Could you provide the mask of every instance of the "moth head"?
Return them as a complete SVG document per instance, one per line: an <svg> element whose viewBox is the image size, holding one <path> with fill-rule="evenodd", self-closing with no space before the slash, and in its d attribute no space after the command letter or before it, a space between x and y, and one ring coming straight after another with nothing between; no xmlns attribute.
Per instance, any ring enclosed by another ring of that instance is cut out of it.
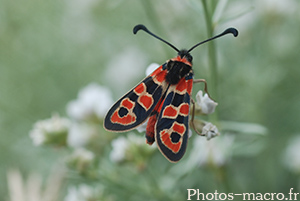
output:
<svg viewBox="0 0 300 201"><path fill-rule="evenodd" d="M192 63L193 58L191 54L190 54L188 50L184 49L182 51L181 49L178 53L178 57L179 55L183 60L183 58L187 59L188 62Z"/></svg>

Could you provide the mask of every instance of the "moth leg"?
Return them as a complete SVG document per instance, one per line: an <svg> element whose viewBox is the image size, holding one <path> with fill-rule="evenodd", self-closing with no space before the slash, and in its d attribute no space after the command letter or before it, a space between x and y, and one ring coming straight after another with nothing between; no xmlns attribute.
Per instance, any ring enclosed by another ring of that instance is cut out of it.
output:
<svg viewBox="0 0 300 201"><path fill-rule="evenodd" d="M195 102L193 98L191 98L192 108L191 115L191 119L190 124L193 129L197 134L201 136L205 136L205 134L203 134L200 132L199 131L196 127L194 122L195 110Z"/></svg>
<svg viewBox="0 0 300 201"><path fill-rule="evenodd" d="M213 100L215 99L212 99L208 91L207 83L205 79L194 79L193 83L198 83L203 82L204 84L204 90L207 94L210 99Z"/></svg>

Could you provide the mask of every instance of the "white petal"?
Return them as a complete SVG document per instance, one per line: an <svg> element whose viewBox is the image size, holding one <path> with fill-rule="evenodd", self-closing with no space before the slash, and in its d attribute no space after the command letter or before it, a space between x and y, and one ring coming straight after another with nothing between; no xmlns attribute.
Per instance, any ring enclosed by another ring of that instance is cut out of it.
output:
<svg viewBox="0 0 300 201"><path fill-rule="evenodd" d="M202 134L206 136L207 138L207 140L209 140L214 137L219 135L219 133L218 128L214 125L212 123L208 122L209 123L206 123L202 130Z"/></svg>
<svg viewBox="0 0 300 201"><path fill-rule="evenodd" d="M94 129L90 126L86 124L82 123L81 124L77 123L73 123L71 127L70 128L69 133L67 138L67 142L68 146L75 148L77 148L85 146L93 137L93 136L95 133Z"/></svg>
<svg viewBox="0 0 300 201"><path fill-rule="evenodd" d="M68 132L70 125L70 120L66 118L61 117L57 114L53 114L51 118L43 120L37 121L34 125L32 130L31 130L29 134L32 139L34 144L37 146L44 144L51 135L59 133L64 133Z"/></svg>
<svg viewBox="0 0 300 201"><path fill-rule="evenodd" d="M156 63L152 63L147 67L146 72L146 76L150 75L150 74L156 70L160 65Z"/></svg>
<svg viewBox="0 0 300 201"><path fill-rule="evenodd" d="M209 98L208 94L204 94L203 96L203 92L200 90L196 95L196 103L200 106L201 110L202 113L205 114L210 114L214 112L215 110L215 108L218 104L211 99Z"/></svg>
<svg viewBox="0 0 300 201"><path fill-rule="evenodd" d="M148 120L146 121L142 124L136 128L138 132L143 133L146 131L146 127L147 127Z"/></svg>
<svg viewBox="0 0 300 201"><path fill-rule="evenodd" d="M41 130L34 128L36 129L31 130L29 134L31 139L32 139L33 143L35 146L39 146L43 144L45 144L43 143L47 140L46 139L44 132L41 131Z"/></svg>
<svg viewBox="0 0 300 201"><path fill-rule="evenodd" d="M93 160L95 156L94 153L83 148L80 148L76 149L74 153L72 155L73 158L82 160L83 161L91 161Z"/></svg>
<svg viewBox="0 0 300 201"><path fill-rule="evenodd" d="M201 90L199 90L196 95L196 103L200 106L202 103L203 95L203 91Z"/></svg>

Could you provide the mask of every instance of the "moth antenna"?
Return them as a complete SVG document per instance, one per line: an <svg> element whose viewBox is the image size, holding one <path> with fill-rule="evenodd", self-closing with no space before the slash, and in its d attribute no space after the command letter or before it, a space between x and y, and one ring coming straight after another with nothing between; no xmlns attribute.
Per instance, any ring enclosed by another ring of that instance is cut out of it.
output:
<svg viewBox="0 0 300 201"><path fill-rule="evenodd" d="M202 44L215 39L230 33L233 34L234 37L237 37L238 35L238 30L234 28L229 28L227 29L223 32L222 33L211 38L205 40L197 44L190 48L187 52L190 52L191 51L198 46Z"/></svg>
<svg viewBox="0 0 300 201"><path fill-rule="evenodd" d="M144 25L140 24L138 25L136 25L133 29L133 33L135 34L140 30L142 30L149 34L165 43L171 47L178 52L180 51L175 47L175 46L163 39L154 34L147 29Z"/></svg>

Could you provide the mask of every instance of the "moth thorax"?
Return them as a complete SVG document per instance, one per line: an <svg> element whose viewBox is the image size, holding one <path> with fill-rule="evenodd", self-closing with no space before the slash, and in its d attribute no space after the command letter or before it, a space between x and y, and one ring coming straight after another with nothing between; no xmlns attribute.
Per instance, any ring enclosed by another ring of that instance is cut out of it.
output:
<svg viewBox="0 0 300 201"><path fill-rule="evenodd" d="M168 72L167 71L166 77L166 81L170 84L177 84L180 80L182 78L186 76L191 70L191 66L184 63L180 61L177 61L169 60L166 67Z"/></svg>

